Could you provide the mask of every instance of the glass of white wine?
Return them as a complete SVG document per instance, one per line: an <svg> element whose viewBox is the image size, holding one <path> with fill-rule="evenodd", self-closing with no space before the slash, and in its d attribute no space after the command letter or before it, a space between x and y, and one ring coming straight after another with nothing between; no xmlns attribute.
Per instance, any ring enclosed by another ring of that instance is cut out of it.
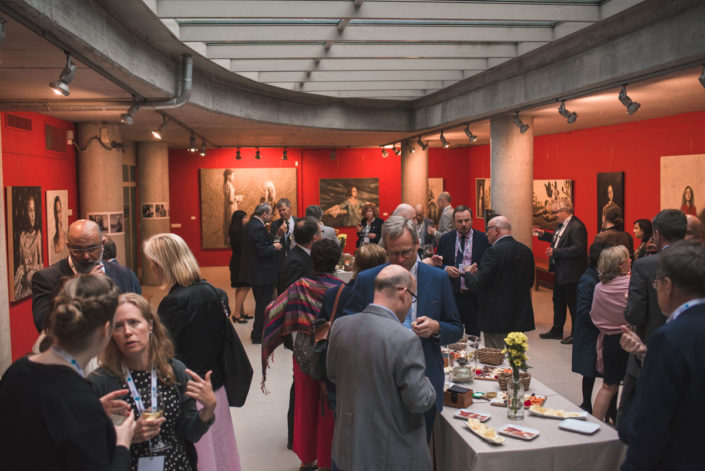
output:
<svg viewBox="0 0 705 471"><path fill-rule="evenodd" d="M163 400L161 392L158 392L157 397L157 406L155 411L151 407L144 410L142 414L145 421L157 420L164 415L164 409ZM150 452L154 454L162 452L170 448L170 445L163 441L160 434L148 441ZM150 396L142 396L146 398Z"/></svg>

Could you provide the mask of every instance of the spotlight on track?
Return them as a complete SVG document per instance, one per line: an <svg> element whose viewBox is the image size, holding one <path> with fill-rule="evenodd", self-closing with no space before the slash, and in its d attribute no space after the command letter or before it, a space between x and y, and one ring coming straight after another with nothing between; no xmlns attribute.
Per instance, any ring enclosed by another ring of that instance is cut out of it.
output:
<svg viewBox="0 0 705 471"><path fill-rule="evenodd" d="M441 143L443 148L449 148L450 146L450 144L445 137L443 131L441 131L440 138Z"/></svg>
<svg viewBox="0 0 705 471"><path fill-rule="evenodd" d="M619 96L619 100L627 109L628 115L632 115L638 111L641 105L637 102L634 102L627 94L626 89L626 85L623 85L620 91Z"/></svg>
<svg viewBox="0 0 705 471"><path fill-rule="evenodd" d="M424 144L422 140L420 135L417 140L417 143L421 149L425 151L426 150L428 149L428 143Z"/></svg>
<svg viewBox="0 0 705 471"><path fill-rule="evenodd" d="M478 140L478 136L474 135L471 131L469 127L469 124L467 124L464 130L465 134L470 142L473 143L477 141Z"/></svg>
<svg viewBox="0 0 705 471"><path fill-rule="evenodd" d="M195 136L193 132L192 131L189 140L189 145L187 150L192 153L196 153L199 150L196 144L196 140Z"/></svg>
<svg viewBox="0 0 705 471"><path fill-rule="evenodd" d="M141 106L135 102L128 110L128 111L120 116L120 122L130 126L134 124L134 116Z"/></svg>
<svg viewBox="0 0 705 471"><path fill-rule="evenodd" d="M561 103L560 107L558 109L558 113L567 120L568 124L572 124L577 120L578 116L576 112L572 112L568 111L565 107L565 100L562 100Z"/></svg>
<svg viewBox="0 0 705 471"><path fill-rule="evenodd" d="M283 150L282 156L282 160L288 160L287 148L285 147Z"/></svg>
<svg viewBox="0 0 705 471"><path fill-rule="evenodd" d="M334 146L331 150L330 158L331 160L335 160L336 158L336 149Z"/></svg>
<svg viewBox="0 0 705 471"><path fill-rule="evenodd" d="M168 123L168 118L164 115L162 115L162 122L159 127L155 130L152 130L152 134L156 139L161 140L163 139L163 132Z"/></svg>
<svg viewBox="0 0 705 471"><path fill-rule="evenodd" d="M519 117L519 113L518 110L515 114L514 120L514 124L519 128L521 133L523 134L527 132L530 126L526 124L521 121Z"/></svg>
<svg viewBox="0 0 705 471"><path fill-rule="evenodd" d="M386 158L388 155L388 153L385 147L384 149L384 146L381 146L381 153L383 158Z"/></svg>
<svg viewBox="0 0 705 471"><path fill-rule="evenodd" d="M255 158L256 160L260 160L261 159L261 155L259 147L256 148Z"/></svg>
<svg viewBox="0 0 705 471"><path fill-rule="evenodd" d="M401 145L402 147L401 141L399 144L399 148L396 147L396 144L393 145L393 150L395 154L395 155L400 156L402 152L402 150Z"/></svg>
<svg viewBox="0 0 705 471"><path fill-rule="evenodd" d="M202 142L200 148L199 155L202 157L206 157L207 151L205 140L202 140Z"/></svg>
<svg viewBox="0 0 705 471"><path fill-rule="evenodd" d="M242 159L241 154L240 147L237 147L236 152L235 160L240 160Z"/></svg>
<svg viewBox="0 0 705 471"><path fill-rule="evenodd" d="M413 154L414 152L415 154L415 147L412 141L407 141L406 144L409 150L409 153Z"/></svg>
<svg viewBox="0 0 705 471"><path fill-rule="evenodd" d="M69 84L74 78L76 71L76 67L72 60L71 54L66 53L66 64L60 75L59 81L50 82L49 86L56 95L70 96Z"/></svg>

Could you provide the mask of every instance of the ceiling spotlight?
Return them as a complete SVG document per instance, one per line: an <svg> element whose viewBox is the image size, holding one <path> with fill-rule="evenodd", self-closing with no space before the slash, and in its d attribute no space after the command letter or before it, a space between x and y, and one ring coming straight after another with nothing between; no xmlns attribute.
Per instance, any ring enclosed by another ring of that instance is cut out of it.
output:
<svg viewBox="0 0 705 471"><path fill-rule="evenodd" d="M384 146L381 146L381 153L383 158L386 158L388 155L388 153L385 147L384 149Z"/></svg>
<svg viewBox="0 0 705 471"><path fill-rule="evenodd" d="M162 122L159 127L155 130L152 130L152 134L156 139L161 140L163 139L163 132L165 128L168 123L168 118L164 115L162 115Z"/></svg>
<svg viewBox="0 0 705 471"><path fill-rule="evenodd" d="M619 96L619 100L627 109L628 115L631 115L638 111L641 105L637 102L634 102L627 94L626 89L626 85L623 85L620 91Z"/></svg>
<svg viewBox="0 0 705 471"><path fill-rule="evenodd" d="M408 148L410 153L415 153L415 148L412 142L408 140L406 144Z"/></svg>
<svg viewBox="0 0 705 471"><path fill-rule="evenodd" d="M450 146L449 142L447 140L444 135L443 131L441 131L440 138L441 143L443 148L449 148Z"/></svg>
<svg viewBox="0 0 705 471"><path fill-rule="evenodd" d="M71 54L66 53L66 63L65 67L61 73L58 81L50 82L49 86L56 95L70 96L69 83L73 80L76 71L76 67L72 60Z"/></svg>
<svg viewBox="0 0 705 471"><path fill-rule="evenodd" d="M474 135L471 131L469 127L469 124L467 124L464 130L465 134L471 143L473 143L477 141L478 140L478 136Z"/></svg>
<svg viewBox="0 0 705 471"><path fill-rule="evenodd" d="M701 85L705 88L705 65L703 65L703 70L701 75L700 75L698 79ZM1 43L1 38L0 41Z"/></svg>
<svg viewBox="0 0 705 471"><path fill-rule="evenodd" d="M519 117L519 113L518 110L515 114L514 123L520 130L520 131L523 135L529 129L529 125L526 124L521 121Z"/></svg>
<svg viewBox="0 0 705 471"><path fill-rule="evenodd" d="M330 158L331 160L335 160L336 158L336 149L334 146L331 150Z"/></svg>
<svg viewBox="0 0 705 471"><path fill-rule="evenodd" d="M421 139L421 136L419 136L417 142L421 149L425 151L428 147L428 143L424 144Z"/></svg>
<svg viewBox="0 0 705 471"><path fill-rule="evenodd" d="M399 148L396 147L396 144L393 144L393 150L395 154L395 155L400 156L402 152L401 143L400 141Z"/></svg>
<svg viewBox="0 0 705 471"><path fill-rule="evenodd" d="M201 145L199 154L201 157L205 157L206 155L206 150L207 152L205 140L202 140L202 144Z"/></svg>
<svg viewBox="0 0 705 471"><path fill-rule="evenodd" d="M120 122L127 125L134 125L134 116L141 106L137 103L135 103L128 109L127 113L121 114L120 118Z"/></svg>
<svg viewBox="0 0 705 471"><path fill-rule="evenodd" d="M2 18L0 18L0 45L2 44L5 38L6 34L6 19Z"/></svg>
<svg viewBox="0 0 705 471"><path fill-rule="evenodd" d="M241 152L239 147L237 147L235 159L237 160L241 160Z"/></svg>
<svg viewBox="0 0 705 471"><path fill-rule="evenodd" d="M255 158L256 160L260 160L261 158L260 150L258 146L256 149Z"/></svg>
<svg viewBox="0 0 705 471"><path fill-rule="evenodd" d="M282 159L283 160L288 160L287 150L286 146L283 150Z"/></svg>
<svg viewBox="0 0 705 471"><path fill-rule="evenodd" d="M196 153L199 149L196 145L196 140L195 136L193 132L192 131L189 140L189 145L187 150L192 153Z"/></svg>
<svg viewBox="0 0 705 471"><path fill-rule="evenodd" d="M576 112L572 112L568 111L565 107L565 100L562 100L561 103L560 107L558 109L559 114L567 120L568 124L572 124L577 120L578 116Z"/></svg>

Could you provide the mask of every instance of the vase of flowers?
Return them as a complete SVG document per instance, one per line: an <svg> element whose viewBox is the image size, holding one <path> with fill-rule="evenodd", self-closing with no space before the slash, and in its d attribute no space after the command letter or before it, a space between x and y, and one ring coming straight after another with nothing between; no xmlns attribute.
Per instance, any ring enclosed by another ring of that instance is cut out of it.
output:
<svg viewBox="0 0 705 471"><path fill-rule="evenodd" d="M527 364L528 357L526 353L528 349L528 340L525 334L521 332L512 332L504 339L505 345L505 351L510 365L512 369L512 378L507 384L507 414L509 419L516 420L522 420L524 417L524 389L523 385L520 381L520 371L526 371L529 367Z"/></svg>

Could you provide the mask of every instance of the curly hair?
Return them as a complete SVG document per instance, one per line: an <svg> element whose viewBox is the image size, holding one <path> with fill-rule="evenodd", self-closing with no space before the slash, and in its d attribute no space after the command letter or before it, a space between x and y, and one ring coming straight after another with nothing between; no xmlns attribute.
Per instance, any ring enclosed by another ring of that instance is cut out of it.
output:
<svg viewBox="0 0 705 471"><path fill-rule="evenodd" d="M626 247L622 245L616 246L605 248L600 255L597 266L598 270L599 278L602 283L606 283L623 274L620 266L629 258L629 253Z"/></svg>

